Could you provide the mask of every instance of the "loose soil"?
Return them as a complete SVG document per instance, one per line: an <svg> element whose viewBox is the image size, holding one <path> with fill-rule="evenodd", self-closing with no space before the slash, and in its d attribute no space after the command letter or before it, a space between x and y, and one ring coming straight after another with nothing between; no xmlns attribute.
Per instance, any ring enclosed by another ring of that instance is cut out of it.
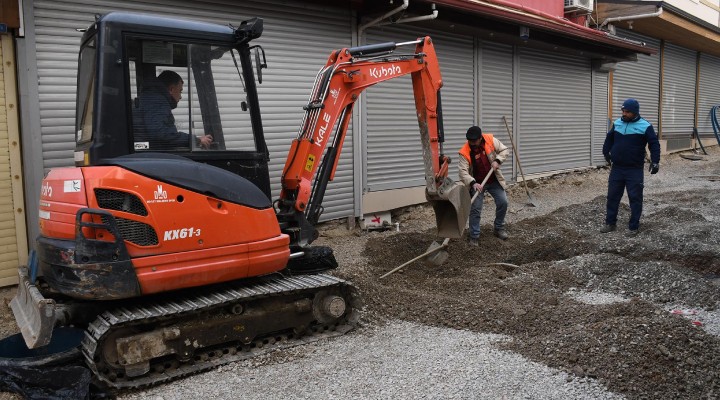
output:
<svg viewBox="0 0 720 400"><path fill-rule="evenodd" d="M417 232L403 232L368 238L364 253L367 260L367 274L349 277L361 290L366 301L368 319L380 324L383 320L400 319L436 326L509 335L514 339L499 345L534 360L582 377L596 378L611 390L631 398L720 398L720 339L697 326L689 319L670 313L666 307L677 305L717 312L720 301L720 227L720 190L715 188L664 192L647 196L639 235L626 238L629 207L621 203L617 232L599 234L605 212L605 195L598 196L586 202L560 207L548 214L524 219L508 224L509 240L503 241L493 237L491 219L484 220L479 249L460 239L450 243L448 261L439 267L417 263L381 280L379 276L425 251L436 238L433 229ZM580 301L573 293L609 293L622 300L590 304ZM720 174L720 162L716 162L708 169ZM494 205L486 199L484 210L493 210ZM514 198L521 196L515 187Z"/></svg>
<svg viewBox="0 0 720 400"><path fill-rule="evenodd" d="M720 296L720 183L711 178L720 176L720 149L713 147L703 161L689 161L674 154L663 158L660 175L646 178L645 206L639 236L625 237L629 208L625 202L621 206L617 232L599 234L604 216L607 169L600 168L552 176L531 182L538 208L529 207L524 189L516 185L508 191L512 207L506 221L510 238L504 242L492 236L492 200L486 199L480 248L470 246L462 239L451 240L448 260L440 267L417 262L383 279L378 277L425 251L433 241L441 241L434 235L432 210L424 205L394 211L394 220L400 221L400 231L370 232L355 229L350 231L338 221L323 224L318 244L333 247L341 267L333 273L351 281L359 288L365 303L362 322L365 328L400 319L438 327L504 334L513 338L497 345L578 377L595 378L610 390L632 399L659 398L720 398L720 333L669 310L673 308L694 309L717 316ZM0 336L18 332L7 305L15 288L0 289L0 297L4 300L0 314Z"/></svg>

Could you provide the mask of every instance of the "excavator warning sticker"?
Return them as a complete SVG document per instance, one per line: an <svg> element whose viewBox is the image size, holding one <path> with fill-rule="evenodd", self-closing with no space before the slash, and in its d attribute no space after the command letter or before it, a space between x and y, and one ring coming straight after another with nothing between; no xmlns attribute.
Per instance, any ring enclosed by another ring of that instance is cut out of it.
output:
<svg viewBox="0 0 720 400"><path fill-rule="evenodd" d="M305 169L306 171L311 172L312 172L315 160L315 156L313 154L309 154L306 162Z"/></svg>
<svg viewBox="0 0 720 400"><path fill-rule="evenodd" d="M67 180L65 181L64 182L64 193L80 192L81 188L81 180Z"/></svg>
<svg viewBox="0 0 720 400"><path fill-rule="evenodd" d="M169 198L168 193L163 187L162 185L157 185L157 190L153 191L154 199L150 200L146 200L146 203L150 204L157 203L174 203L176 198Z"/></svg>

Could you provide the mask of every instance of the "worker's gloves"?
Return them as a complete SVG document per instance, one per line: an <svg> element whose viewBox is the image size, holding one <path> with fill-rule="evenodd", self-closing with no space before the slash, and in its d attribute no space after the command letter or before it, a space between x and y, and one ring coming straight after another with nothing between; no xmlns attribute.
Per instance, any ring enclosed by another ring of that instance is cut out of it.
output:
<svg viewBox="0 0 720 400"><path fill-rule="evenodd" d="M605 155L605 159L608 165L611 165L612 164L610 155Z"/></svg>
<svg viewBox="0 0 720 400"><path fill-rule="evenodd" d="M658 172L659 168L659 164L657 163L651 163L649 169L650 174L655 174Z"/></svg>

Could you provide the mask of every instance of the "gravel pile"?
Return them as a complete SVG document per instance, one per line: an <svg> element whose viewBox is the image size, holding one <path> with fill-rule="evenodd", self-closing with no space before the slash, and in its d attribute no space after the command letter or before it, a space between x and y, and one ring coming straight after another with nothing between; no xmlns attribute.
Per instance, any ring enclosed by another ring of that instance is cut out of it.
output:
<svg viewBox="0 0 720 400"><path fill-rule="evenodd" d="M322 341L274 355L232 365L160 388L124 395L122 399L153 399L158 400L210 398L219 399L243 398L248 399L401 399L464 399L483 398L532 399L620 399L624 397L611 393L591 379L577 377L525 359L514 353L497 349L495 344L508 339L500 335L482 334L466 331L434 328L405 322L397 322L338 340Z"/></svg>

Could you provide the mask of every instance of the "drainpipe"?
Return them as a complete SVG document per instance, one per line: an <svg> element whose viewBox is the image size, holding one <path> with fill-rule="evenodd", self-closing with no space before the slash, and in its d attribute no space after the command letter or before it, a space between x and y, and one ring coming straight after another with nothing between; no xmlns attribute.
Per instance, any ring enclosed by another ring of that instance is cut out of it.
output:
<svg viewBox="0 0 720 400"><path fill-rule="evenodd" d="M662 6L659 6L656 12L636 15L625 16L621 16L608 18L603 21L600 26L602 28L611 22L623 21L628 20L633 20L647 18L656 17L660 16L663 12Z"/></svg>
<svg viewBox="0 0 720 400"><path fill-rule="evenodd" d="M358 29L359 32L363 32L366 29L370 27L375 25L384 19L408 8L409 4L409 0L403 0L403 4L396 8L377 18L365 24L361 25Z"/></svg>
<svg viewBox="0 0 720 400"><path fill-rule="evenodd" d="M381 22L376 24L376 26L381 26L393 24L397 24L420 21L436 19L438 15L438 11L436 8L435 3L432 3L431 7L432 13L428 15L407 18L403 18L395 21Z"/></svg>

